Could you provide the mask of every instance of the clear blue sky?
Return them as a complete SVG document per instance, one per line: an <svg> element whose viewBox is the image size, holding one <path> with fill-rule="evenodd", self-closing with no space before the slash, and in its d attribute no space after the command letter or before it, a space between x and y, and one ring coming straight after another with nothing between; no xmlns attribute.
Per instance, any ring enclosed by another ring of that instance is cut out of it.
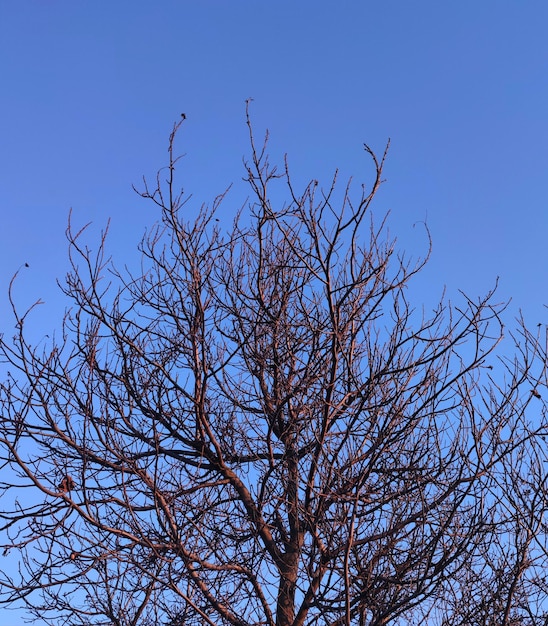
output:
<svg viewBox="0 0 548 626"><path fill-rule="evenodd" d="M533 316L544 315L548 218L548 4L544 1L501 0L348 2L146 1L86 2L70 0L21 0L0 4L2 84L0 162L0 288L4 294L8 280L24 261L31 265L18 284L21 302L42 297L52 306L57 297L53 281L67 270L64 230L70 206L79 225L92 220L97 230L112 218L111 248L120 263L129 259L144 228L157 218L153 208L133 194L130 186L165 163L167 134L183 110L189 118L179 146L187 155L182 168L185 187L198 202L209 200L242 175L241 159L247 150L243 100L254 97L253 113L258 129L270 128L274 161L287 152L297 176L327 179L335 166L358 181L370 173L361 146L365 141L381 152L388 137L393 140L384 187L375 206L379 215L391 210L390 229L412 255L424 251L424 239L412 224L427 219L435 249L423 280L435 294L446 284L450 296L459 288L479 296L501 276L500 295ZM243 197L236 192L224 208L227 214L240 205ZM0 298L1 328L5 329L6 298Z"/></svg>
<svg viewBox="0 0 548 626"><path fill-rule="evenodd" d="M374 208L379 216L391 210L390 228L411 255L424 253L425 238L413 224L426 219L435 245L431 261L412 299L418 306L446 287L452 298L460 288L472 296L484 293L500 275L500 299L513 298L512 313L521 307L531 323L548 322L546 239L548 228L548 3L544 0L374 1L158 1L6 0L0 4L1 95L0 100L0 331L10 332L6 292L9 279L24 262L31 264L18 281L17 298L22 305L41 297L47 301L40 318L45 333L58 326L64 304L54 283L68 270L64 232L70 206L79 225L93 220L96 233L112 218L110 249L120 265L134 258L135 244L146 226L158 219L153 207L136 196L130 187L165 164L167 137L174 121L185 111L188 118L179 146L187 155L181 167L184 185L198 203L209 200L243 175L242 158L247 152L244 100L251 96L257 129L270 128L272 159L279 162L286 151L297 177L327 179L336 166L359 182L371 173L361 147L364 141L380 152L389 136L392 142L384 186ZM224 206L227 216L242 205L243 197L236 192Z"/></svg>

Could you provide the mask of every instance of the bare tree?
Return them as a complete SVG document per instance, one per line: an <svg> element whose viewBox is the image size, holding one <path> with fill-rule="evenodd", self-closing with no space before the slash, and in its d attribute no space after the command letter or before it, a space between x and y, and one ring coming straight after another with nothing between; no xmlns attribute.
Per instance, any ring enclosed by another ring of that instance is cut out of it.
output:
<svg viewBox="0 0 548 626"><path fill-rule="evenodd" d="M4 603L23 602L42 623L81 625L288 625L483 624L546 623L547 608L538 599L547 588L537 575L544 565L545 455L540 439L546 419L541 392L546 376L540 338L523 329L515 338L515 358L497 357L504 307L493 303L493 292L476 301L463 296L458 307L443 301L428 314L410 305L409 286L426 261L410 263L371 216L370 205L381 184L384 160L365 147L374 167L373 184L354 197L349 185L339 192L335 178L326 190L315 181L297 192L286 164L280 172L268 162L265 145L256 145L248 117L252 153L245 169L253 198L229 228L216 219L225 194L190 218L190 207L174 181L176 124L169 140L169 165L139 193L159 206L161 221L141 242L142 271L118 271L106 255L106 234L95 253L84 244L85 231L68 229L71 267L62 290L73 304L64 320L62 338L41 349L31 343L24 328L32 309L20 314L12 298L16 337L0 341L0 351L11 372L1 387L0 431L3 501L15 505L1 514L4 552L19 556L19 570L4 572L0 584ZM542 484L525 486L534 474Z"/></svg>

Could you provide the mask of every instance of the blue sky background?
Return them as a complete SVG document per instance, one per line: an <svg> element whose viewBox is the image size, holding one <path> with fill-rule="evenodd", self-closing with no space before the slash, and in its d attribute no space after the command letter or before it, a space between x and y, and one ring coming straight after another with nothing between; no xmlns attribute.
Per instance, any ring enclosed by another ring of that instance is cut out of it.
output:
<svg viewBox="0 0 548 626"><path fill-rule="evenodd" d="M5 0L0 3L0 215L0 332L12 332L6 293L9 279L25 262L29 263L17 282L16 295L21 307L39 298L46 300L38 318L41 333L58 328L65 303L54 282L68 270L64 231L71 206L77 226L92 221L96 236L111 217L110 249L119 266L136 258L135 243L158 216L152 205L136 196L131 187L166 163L168 133L182 111L188 118L178 144L186 156L180 167L181 181L197 203L210 200L243 175L242 159L248 152L243 101L254 97L252 112L258 133L270 128L272 160L280 163L286 151L297 180L317 178L327 183L336 166L344 178L370 181L371 169L361 147L364 141L381 153L389 136L393 142L385 172L387 180L374 209L379 218L390 209L390 229L411 256L425 253L425 234L413 224L426 220L433 238L433 255L410 298L418 307L438 297L445 285L452 299L460 288L473 297L485 293L500 275L500 300L512 299L509 323L520 307L531 324L548 322L546 239L548 228L548 3L544 0L375 1L153 1ZM222 209L228 220L246 197L238 184Z"/></svg>
<svg viewBox="0 0 548 626"><path fill-rule="evenodd" d="M0 4L2 96L0 100L0 214L0 294L5 293L10 276L26 261L31 266L19 279L16 293L22 304L41 297L47 301L40 314L45 325L56 326L62 307L54 281L68 270L64 232L70 206L77 225L93 221L96 234L111 217L111 250L120 264L129 260L144 229L158 218L153 207L136 196L130 187L165 164L168 132L183 110L189 117L178 147L187 154L180 171L184 185L198 203L209 200L242 175L242 158L247 152L244 99L254 97L252 113L259 131L270 128L272 158L279 162L287 151L296 177L328 179L335 167L358 182L372 174L361 147L364 141L380 152L389 136L392 142L384 187L375 205L378 216L390 209L390 228L410 254L424 253L425 237L412 224L426 219L433 238L433 256L415 296L419 302L446 287L451 297L459 288L474 296L484 293L500 275L500 299L513 298L513 313L518 309L543 322L546 284L545 241L548 228L548 6L547 2L498 0L350 2L144 1L89 2L61 0L19 0ZM244 202L243 190L234 189L223 210L229 215ZM10 328L4 296L0 298L0 329Z"/></svg>

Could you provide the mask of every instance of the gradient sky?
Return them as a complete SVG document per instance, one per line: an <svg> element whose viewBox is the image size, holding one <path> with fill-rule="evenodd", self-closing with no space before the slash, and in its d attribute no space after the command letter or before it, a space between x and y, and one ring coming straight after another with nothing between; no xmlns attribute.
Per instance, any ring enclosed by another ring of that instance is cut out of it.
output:
<svg viewBox="0 0 548 626"><path fill-rule="evenodd" d="M546 243L548 216L548 3L544 0L374 1L272 1L94 0L3 0L0 4L1 95L0 100L0 333L13 329L6 293L10 277L26 262L14 292L21 307L44 298L38 321L45 334L58 327L65 304L55 284L68 270L64 231L71 206L76 226L93 221L91 243L111 218L110 250L119 266L136 258L135 245L145 229L159 218L153 206L135 195L131 187L166 163L168 134L182 111L188 116L177 147L186 154L180 168L181 182L197 204L209 201L243 175L242 159L248 152L243 101L253 97L252 113L258 133L270 129L272 161L281 163L285 152L298 182L315 177L326 184L337 166L343 179L354 175L357 192L361 181L370 181L371 169L362 147L365 141L380 153L390 136L391 147L385 174L387 180L373 208L379 218L390 210L389 229L411 256L425 254L426 241L423 230L412 225L426 221L434 243L431 261L409 297L419 307L446 289L449 297L458 299L459 288L474 298L488 291L500 275L499 300L512 299L509 322L520 308L531 323L548 322ZM228 220L246 199L238 184L222 209Z"/></svg>

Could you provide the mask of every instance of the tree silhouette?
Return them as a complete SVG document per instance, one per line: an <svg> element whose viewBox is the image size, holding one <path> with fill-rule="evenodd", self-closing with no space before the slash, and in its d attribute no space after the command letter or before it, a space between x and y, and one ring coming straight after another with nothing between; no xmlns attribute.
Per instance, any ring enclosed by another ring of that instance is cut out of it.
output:
<svg viewBox="0 0 548 626"><path fill-rule="evenodd" d="M464 296L456 307L442 300L429 314L411 306L409 290L425 262L410 263L371 215L370 205L381 184L384 159L365 146L374 167L373 184L355 197L349 185L340 193L335 180L324 190L315 180L298 193L286 165L280 172L268 162L265 143L257 146L248 114L251 154L245 170L253 198L228 229L217 218L225 194L192 216L186 199L176 188L174 141L183 119L175 125L169 141L169 165L139 193L159 206L161 221L141 242L142 272L118 271L107 256L105 233L95 253L84 244L85 230L68 229L71 269L62 288L72 305L64 320L62 338L38 349L27 338L24 325L33 308L20 314L11 296L17 334L0 342L0 351L11 372L1 387L0 431L3 502L15 502L12 510L1 512L4 551L19 556L19 570L2 574L1 590L4 603L23 602L41 623L83 625L252 625L519 624L546 623L545 579L546 452L542 440L546 421L544 403L535 397L545 385L545 348L522 322L514 337L514 357L497 356L504 307L493 302L493 293L475 301ZM24 503L16 498L26 488Z"/></svg>

